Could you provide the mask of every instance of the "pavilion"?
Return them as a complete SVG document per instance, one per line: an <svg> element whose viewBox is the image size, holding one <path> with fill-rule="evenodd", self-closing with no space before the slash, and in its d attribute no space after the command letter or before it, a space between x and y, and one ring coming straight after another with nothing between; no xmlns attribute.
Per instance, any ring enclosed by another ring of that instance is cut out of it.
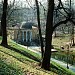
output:
<svg viewBox="0 0 75 75"><path fill-rule="evenodd" d="M18 26L17 24L16 26L7 28L8 31L10 35L10 38L16 41L21 42L32 42L34 40L39 39L38 36L38 27L36 26L37 25L31 22L26 22L28 23L23 22L22 24Z"/></svg>

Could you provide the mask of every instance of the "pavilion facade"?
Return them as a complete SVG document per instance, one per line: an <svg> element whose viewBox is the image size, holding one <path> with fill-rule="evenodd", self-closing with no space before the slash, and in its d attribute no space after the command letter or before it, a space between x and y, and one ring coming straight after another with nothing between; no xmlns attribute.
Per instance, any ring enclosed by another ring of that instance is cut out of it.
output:
<svg viewBox="0 0 75 75"><path fill-rule="evenodd" d="M32 42L34 40L39 39L38 36L38 29L35 25L34 27L32 23L27 23L29 24L24 24L19 27L12 27L8 28L8 30L10 38L16 41L21 42ZM27 25L28 25L28 26L27 27Z"/></svg>

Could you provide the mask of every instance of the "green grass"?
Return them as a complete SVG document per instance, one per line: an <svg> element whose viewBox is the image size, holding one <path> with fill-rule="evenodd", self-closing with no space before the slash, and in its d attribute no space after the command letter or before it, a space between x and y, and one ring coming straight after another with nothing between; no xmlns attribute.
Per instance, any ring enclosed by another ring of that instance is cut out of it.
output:
<svg viewBox="0 0 75 75"><path fill-rule="evenodd" d="M20 74L21 75L21 70L16 69L12 67L10 66L12 65L8 65L1 60L0 61L0 75L19 75Z"/></svg>
<svg viewBox="0 0 75 75"><path fill-rule="evenodd" d="M9 47L8 48L1 46L0 47L0 75L28 75L26 74L31 75L57 75L57 74L51 71L49 72L50 71L46 71L40 68L40 66L38 66L38 62L36 61L39 61L40 57L39 55L32 52L18 45L18 44L11 41L9 42L7 43L9 43ZM38 59L33 59L36 58ZM30 57L31 55L31 59ZM16 50L18 51L15 51Z"/></svg>
<svg viewBox="0 0 75 75"><path fill-rule="evenodd" d="M68 70L65 71L64 69L61 71L61 68L63 67L58 67L61 65L58 64L57 66L56 63L52 61L51 64L52 64L51 67L52 71L48 72L50 71L46 71L40 68L40 66L38 66L38 63L41 57L37 54L22 47L16 43L10 40L8 42L9 46L7 48L2 46L0 46L0 66L1 64L0 71L0 75L28 75L26 74L33 75L57 75L58 71L61 73L63 72L64 73L64 70L65 72L66 73L64 74L61 75L67 75L67 73L66 72L68 72ZM69 75L72 73L70 71ZM53 71L55 72L52 72Z"/></svg>
<svg viewBox="0 0 75 75"><path fill-rule="evenodd" d="M18 44L13 41L10 41L9 44L10 47L14 49L16 49L16 51L32 59L36 61L40 62L40 60L41 56L31 51L26 49L27 48L22 47Z"/></svg>
<svg viewBox="0 0 75 75"><path fill-rule="evenodd" d="M64 67L59 65L59 64L52 61L51 64L54 68L51 69L54 70L61 75L75 75L75 72L72 71L66 68L64 68ZM56 67L57 69L58 70L55 69Z"/></svg>
<svg viewBox="0 0 75 75"><path fill-rule="evenodd" d="M16 48L17 47L18 49L31 54L32 55L37 58L40 59L41 57L37 54L28 50L24 48L19 46L19 45L12 41L11 44L12 47ZM64 70L61 66L59 70L60 74L61 73L64 72L63 74L64 75L64 74L67 75L68 71L69 70L65 70L65 72L64 71L65 67ZM58 69L60 65L58 65L55 67L55 71L56 70L55 72L58 73L58 72L56 72L57 70L57 67ZM54 65L55 62L52 61L52 63L51 61L52 65ZM69 75L72 73L70 71ZM14 46L15 44L16 46ZM62 72L61 71L62 68ZM52 66L52 67L53 67L53 66Z"/></svg>

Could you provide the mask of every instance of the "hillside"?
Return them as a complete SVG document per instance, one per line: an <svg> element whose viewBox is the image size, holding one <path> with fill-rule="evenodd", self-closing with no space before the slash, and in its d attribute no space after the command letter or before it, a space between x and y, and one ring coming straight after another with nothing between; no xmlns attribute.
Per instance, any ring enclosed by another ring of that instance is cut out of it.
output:
<svg viewBox="0 0 75 75"><path fill-rule="evenodd" d="M40 66L38 66L38 62L37 61L40 61L37 59L35 58L39 57L38 56L34 54L35 53L29 51L28 49L28 52L25 48L25 52L23 48L18 45L16 44L18 43L14 43L10 41L8 42L9 44L9 46L7 47L0 46L0 75L58 75L56 74L55 73L50 71L51 72L47 71L46 71L40 68ZM36 59L36 61L34 60Z"/></svg>

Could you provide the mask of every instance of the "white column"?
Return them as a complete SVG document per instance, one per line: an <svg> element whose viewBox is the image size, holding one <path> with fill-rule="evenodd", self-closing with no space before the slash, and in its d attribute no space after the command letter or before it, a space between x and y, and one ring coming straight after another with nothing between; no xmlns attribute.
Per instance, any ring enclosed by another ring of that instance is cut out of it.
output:
<svg viewBox="0 0 75 75"><path fill-rule="evenodd" d="M28 31L26 31L26 43L28 40L27 35L28 37Z"/></svg>
<svg viewBox="0 0 75 75"><path fill-rule="evenodd" d="M32 30L30 33L30 43L32 39Z"/></svg>
<svg viewBox="0 0 75 75"><path fill-rule="evenodd" d="M24 43L24 31L22 31L22 39Z"/></svg>

